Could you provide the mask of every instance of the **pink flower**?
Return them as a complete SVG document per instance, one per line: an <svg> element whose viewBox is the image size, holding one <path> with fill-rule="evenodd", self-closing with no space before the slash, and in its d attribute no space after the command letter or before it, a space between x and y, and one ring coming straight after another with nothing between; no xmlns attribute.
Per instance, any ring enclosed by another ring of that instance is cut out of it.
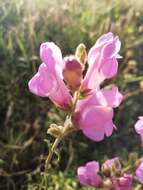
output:
<svg viewBox="0 0 143 190"><path fill-rule="evenodd" d="M63 75L62 77L63 68L63 64L62 55L60 50L58 46L57 46L52 42L48 42L41 44L40 51L40 56L43 63L40 66L38 70L38 71L29 82L28 84L29 86L29 90L34 94L38 96L44 97L48 97L58 106L62 108L66 108L67 107L71 104L72 98L67 87L66 86L63 81Z"/></svg>
<svg viewBox="0 0 143 190"><path fill-rule="evenodd" d="M122 100L122 96L118 90L117 86L113 86L111 90L104 89L97 91L92 92L91 94L84 99L77 102L77 105L75 111L74 118L74 122L77 127L78 128L89 138L95 141L99 141L103 140L105 135L110 137L115 127L112 120L113 118L113 108L118 107Z"/></svg>
<svg viewBox="0 0 143 190"><path fill-rule="evenodd" d="M132 175L128 174L125 173L123 176L113 180L113 189L116 190L132 190L132 186L131 188L132 184Z"/></svg>
<svg viewBox="0 0 143 190"><path fill-rule="evenodd" d="M77 173L78 174L78 178L81 184L87 186L100 187L101 183L102 185L102 180L100 176L98 175L99 169L99 163L96 161L93 161L89 162L84 166L78 168Z"/></svg>
<svg viewBox="0 0 143 190"><path fill-rule="evenodd" d="M140 116L138 121L136 122L135 127L136 132L140 135L142 143L143 143L143 116Z"/></svg>
<svg viewBox="0 0 143 190"><path fill-rule="evenodd" d="M82 86L83 90L96 89L98 89L100 84L106 79L110 79L111 78L117 74L118 66L117 58L121 58L121 57L118 53L120 49L121 43L117 35L115 38L114 35L110 32L108 33L103 35L97 40L95 44L90 50L88 54L88 64L89 66L87 72L83 81Z"/></svg>
<svg viewBox="0 0 143 190"><path fill-rule="evenodd" d="M139 166L136 171L136 176L138 181L143 184L143 161Z"/></svg>

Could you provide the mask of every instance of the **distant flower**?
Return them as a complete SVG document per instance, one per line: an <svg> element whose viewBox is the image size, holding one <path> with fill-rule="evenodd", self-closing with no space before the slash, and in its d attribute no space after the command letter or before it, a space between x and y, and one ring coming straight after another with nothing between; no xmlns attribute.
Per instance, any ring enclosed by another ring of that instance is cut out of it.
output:
<svg viewBox="0 0 143 190"><path fill-rule="evenodd" d="M139 166L136 171L136 175L137 179L140 183L143 183L143 161Z"/></svg>
<svg viewBox="0 0 143 190"><path fill-rule="evenodd" d="M48 97L58 106L62 108L66 108L67 107L71 104L72 98L67 87L66 86L63 81L63 75L62 77L63 67L64 66L63 64L62 55L60 50L58 46L57 46L52 42L47 42L42 44L41 43L40 52L40 56L43 63L40 66L38 70L38 71L29 82L28 84L29 86L29 90L34 94L38 96L44 97Z"/></svg>
<svg viewBox="0 0 143 190"><path fill-rule="evenodd" d="M132 190L132 175L128 174L125 173L122 177L117 178L113 180L113 189L116 190Z"/></svg>
<svg viewBox="0 0 143 190"><path fill-rule="evenodd" d="M90 50L88 54L88 69L84 79L82 85L83 90L89 90L98 89L100 84L106 79L110 79L111 78L117 74L118 66L118 64L117 59L122 57L118 54L118 53L120 49L121 43L117 35L115 38L114 35L110 32L108 33L103 35L97 40L95 44Z"/></svg>
<svg viewBox="0 0 143 190"><path fill-rule="evenodd" d="M81 184L87 186L100 187L102 183L102 179L101 178L98 174L99 170L99 163L95 161L90 161L92 162L89 162L84 166L78 168L77 173L78 174L78 178Z"/></svg>
<svg viewBox="0 0 143 190"><path fill-rule="evenodd" d="M136 132L140 135L142 143L143 143L143 116L140 116L138 121L136 122L135 127Z"/></svg>
<svg viewBox="0 0 143 190"><path fill-rule="evenodd" d="M107 174L107 177L114 173L114 174L118 174L121 173L122 167L120 161L118 157L114 157L116 158L109 159L105 161L102 165L102 171L106 176Z"/></svg>
<svg viewBox="0 0 143 190"><path fill-rule="evenodd" d="M103 140L105 135L107 136L111 136L114 128L116 128L112 121L113 117L113 108L118 107L121 102L123 97L122 96L118 90L117 86L113 86L111 90L103 89L98 91L94 91L88 96L84 99L78 101L77 104L75 111L74 118L75 125L89 138L95 141L99 141Z"/></svg>

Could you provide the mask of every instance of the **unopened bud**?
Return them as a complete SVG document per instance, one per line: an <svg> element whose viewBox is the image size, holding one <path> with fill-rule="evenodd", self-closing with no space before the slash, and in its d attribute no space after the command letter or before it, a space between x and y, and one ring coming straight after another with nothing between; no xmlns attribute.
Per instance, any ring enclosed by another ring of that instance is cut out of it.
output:
<svg viewBox="0 0 143 190"><path fill-rule="evenodd" d="M85 45L81 43L81 44L78 45L76 49L75 55L78 60L81 64L85 64L87 60L87 54Z"/></svg>
<svg viewBox="0 0 143 190"><path fill-rule="evenodd" d="M64 79L71 88L75 90L78 89L81 83L82 77L82 66L77 59L73 56L68 56L70 57L65 57L64 60L64 64L65 66L63 72Z"/></svg>
<svg viewBox="0 0 143 190"><path fill-rule="evenodd" d="M57 138L58 137L62 134L62 131L63 127L61 126L59 126L55 124L51 124L48 130L47 129L47 133Z"/></svg>

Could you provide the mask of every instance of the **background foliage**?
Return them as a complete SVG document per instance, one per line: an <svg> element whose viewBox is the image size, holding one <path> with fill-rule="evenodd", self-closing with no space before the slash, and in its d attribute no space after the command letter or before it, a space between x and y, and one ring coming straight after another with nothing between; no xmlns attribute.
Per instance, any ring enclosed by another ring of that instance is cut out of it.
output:
<svg viewBox="0 0 143 190"><path fill-rule="evenodd" d="M90 160L99 160L101 163L105 158L120 155L126 166L134 159L142 155L142 150L140 144L139 138L134 132L133 125L137 119L137 115L143 115L143 110L142 106L143 100L142 94L143 86L143 68L142 64L143 56L143 0L137 0L122 1L116 0L105 0L101 1L95 0L52 0L6 0L4 1L0 0L0 103L1 101L0 111L0 190L64 190L76 190L80 189L85 190L92 190L92 188L81 188L76 179L76 169L78 165L81 165ZM99 36L108 31L112 31L119 36L122 42L121 54L123 58L120 62L119 72L118 77L107 83L113 82L117 83L125 97L123 103L116 112L115 122L119 128L111 138L106 139L102 142L98 143L92 142L85 137L80 133L74 134L61 143L57 155L52 164L54 169L46 176L41 176L40 172L43 168L44 159L48 152L48 148L53 139L46 134L49 124L53 122L62 123L63 119L65 115L54 107L49 100L36 97L29 92L27 86L27 82L35 72L40 63L39 56L39 47L42 41L53 41L60 46L64 55L69 54L73 54L77 45L82 42L86 44L88 50L95 42Z"/></svg>

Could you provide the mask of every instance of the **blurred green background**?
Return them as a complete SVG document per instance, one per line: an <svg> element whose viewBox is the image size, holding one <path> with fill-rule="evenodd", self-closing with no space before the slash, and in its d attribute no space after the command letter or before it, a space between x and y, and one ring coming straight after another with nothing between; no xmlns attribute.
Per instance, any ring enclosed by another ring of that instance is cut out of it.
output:
<svg viewBox="0 0 143 190"><path fill-rule="evenodd" d="M92 190L92 188L85 188L81 187L76 179L76 167L90 160L97 160L101 162L108 158L116 156L120 156L127 167L133 159L137 159L143 153L138 135L136 135L133 127L138 115L143 115L143 62L143 1L126 0L63 0L0 0L0 104L0 190ZM115 112L115 122L119 129L113 133L112 138L107 138L103 141L98 143L92 142L79 132L66 139L59 148L56 156L53 161L51 171L46 175L40 175L43 168L45 158L54 139L46 134L49 124L55 122L61 124L66 115L55 108L49 100L34 96L28 90L27 83L36 71L40 63L39 54L39 47L42 42L49 41L54 41L62 50L64 56L67 54L74 54L75 50L79 43L84 43L88 50L95 42L99 36L109 31L119 36L122 43L121 54L123 58L119 63L119 72L117 77L107 82L118 84L124 96L124 101L120 107Z"/></svg>

